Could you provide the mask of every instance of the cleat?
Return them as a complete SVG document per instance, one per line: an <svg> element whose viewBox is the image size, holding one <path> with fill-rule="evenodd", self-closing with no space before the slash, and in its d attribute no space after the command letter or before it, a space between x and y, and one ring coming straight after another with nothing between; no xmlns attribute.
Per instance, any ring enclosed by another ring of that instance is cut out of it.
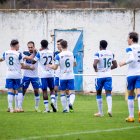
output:
<svg viewBox="0 0 140 140"><path fill-rule="evenodd" d="M72 105L70 103L69 108L70 113L71 112L74 112Z"/></svg>
<svg viewBox="0 0 140 140"><path fill-rule="evenodd" d="M45 110L41 113L50 113L50 110Z"/></svg>
<svg viewBox="0 0 140 140"><path fill-rule="evenodd" d="M108 112L109 117L112 117L112 113L110 112Z"/></svg>
<svg viewBox="0 0 140 140"><path fill-rule="evenodd" d="M103 117L103 114L99 113L95 113L94 116L97 117Z"/></svg>
<svg viewBox="0 0 140 140"><path fill-rule="evenodd" d="M140 124L140 110L138 113L138 121Z"/></svg>
<svg viewBox="0 0 140 140"><path fill-rule="evenodd" d="M8 107L7 112L10 112L10 108L9 109Z"/></svg>
<svg viewBox="0 0 140 140"><path fill-rule="evenodd" d="M131 118L129 117L125 119L127 123L128 122L134 122L134 118Z"/></svg>
<svg viewBox="0 0 140 140"><path fill-rule="evenodd" d="M19 114L20 113L24 112L24 110L22 109L18 109Z"/></svg>
<svg viewBox="0 0 140 140"><path fill-rule="evenodd" d="M63 109L63 113L68 113L68 110L66 108L64 111Z"/></svg>
<svg viewBox="0 0 140 140"><path fill-rule="evenodd" d="M40 112L42 111L40 109L36 108L35 107L35 112L41 113Z"/></svg>
<svg viewBox="0 0 140 140"><path fill-rule="evenodd" d="M51 103L51 106L53 110L53 112L57 112L57 111L53 103Z"/></svg>
<svg viewBox="0 0 140 140"><path fill-rule="evenodd" d="M10 109L10 113L15 113L17 112L13 109Z"/></svg>

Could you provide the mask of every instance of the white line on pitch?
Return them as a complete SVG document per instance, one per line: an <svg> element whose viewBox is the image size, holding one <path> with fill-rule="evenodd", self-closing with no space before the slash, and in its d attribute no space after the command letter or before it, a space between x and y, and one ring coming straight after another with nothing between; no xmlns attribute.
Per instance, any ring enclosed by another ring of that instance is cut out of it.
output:
<svg viewBox="0 0 140 140"><path fill-rule="evenodd" d="M52 138L59 137L70 136L74 135L87 134L91 134L105 132L111 132L116 131L127 130L131 129L140 128L140 126L135 126L131 127L127 127L121 128L117 128L102 130L94 130L88 131L74 132L73 132L62 134L61 134L47 135L49 136L45 135L47 136L34 136L25 138L21 138L15 139L13 140L34 140L44 138Z"/></svg>

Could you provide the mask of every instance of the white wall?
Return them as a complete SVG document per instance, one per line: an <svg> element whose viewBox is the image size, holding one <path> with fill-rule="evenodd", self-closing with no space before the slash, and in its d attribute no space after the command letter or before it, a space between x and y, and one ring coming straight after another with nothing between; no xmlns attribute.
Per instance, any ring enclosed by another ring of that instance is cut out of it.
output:
<svg viewBox="0 0 140 140"><path fill-rule="evenodd" d="M83 29L84 33L84 74L95 74L92 67L93 59L93 54L98 51L99 41L102 39L106 39L109 44L108 49L111 49L115 54L117 60L119 61L125 58L125 47L127 47L127 36L129 32L133 30L133 26L136 25L136 31L140 32L140 27L139 29L140 21L140 11L137 10L135 18L136 23L134 25L134 17L133 10L117 9L119 10L106 10L63 10L33 11L0 11L0 43L1 45L0 50L0 54L9 48L9 43L11 39L16 38L20 40L21 50L26 49L26 43L32 39L36 44L37 48L41 47L39 44L41 39L48 38L46 39L50 40L50 32L56 29L69 29L74 28ZM113 77L113 90L116 92L125 92L125 77L118 76L120 77ZM83 85L85 91L95 91L94 86L94 80L95 76L84 76L84 80ZM4 88L5 67L5 63L0 64L1 69L0 76L0 88ZM118 68L111 73L115 74L126 74L126 67L122 68Z"/></svg>

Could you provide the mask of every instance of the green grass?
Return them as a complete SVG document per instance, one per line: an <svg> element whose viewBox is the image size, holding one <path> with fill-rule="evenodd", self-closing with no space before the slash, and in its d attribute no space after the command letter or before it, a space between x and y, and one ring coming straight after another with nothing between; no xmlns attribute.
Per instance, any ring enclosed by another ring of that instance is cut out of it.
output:
<svg viewBox="0 0 140 140"><path fill-rule="evenodd" d="M59 99L59 111L56 113L52 113L46 114L34 112L34 98L33 94L27 94L25 98L23 107L25 111L24 113L10 113L6 112L7 108L7 94L0 94L0 140L10 139L14 139L18 140L20 139L29 140L27 139L48 140L94 140L92 139L99 140L135 140L139 139L140 135L140 125L137 120L138 119L137 112L137 100L135 103L135 123L126 123L124 118L128 116L127 104L123 96L113 96L113 118L108 117L107 112L106 114L107 108L106 101L104 96L103 102L104 106L103 107L105 113L104 117L100 118L93 117L93 114L97 112L97 108L95 96L85 95L77 95L76 98L74 107L75 111L74 113L67 113L63 114L61 105ZM41 95L40 109L43 110L44 108L43 101ZM124 130L118 130L121 128L129 128ZM105 131L109 129L114 131ZM87 134L83 134L83 132L88 132ZM93 131L90 134L89 131ZM77 133L78 134L72 134Z"/></svg>

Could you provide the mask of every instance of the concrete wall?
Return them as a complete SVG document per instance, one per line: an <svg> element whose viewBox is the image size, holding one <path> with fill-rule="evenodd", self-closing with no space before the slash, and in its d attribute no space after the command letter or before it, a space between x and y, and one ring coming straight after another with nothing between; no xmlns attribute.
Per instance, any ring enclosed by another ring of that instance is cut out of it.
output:
<svg viewBox="0 0 140 140"><path fill-rule="evenodd" d="M78 28L83 29L84 33L84 74L95 74L92 67L93 59L93 54L98 51L99 41L102 39L106 39L109 44L108 48L112 50L115 54L117 60L119 61L125 58L125 49L127 46L127 36L130 31L135 27L140 34L140 27L139 29L140 21L140 11L138 10L135 11L135 15L133 10L117 9L108 9L104 10L63 10L33 11L35 10L29 11L25 10L25 11L19 10L21 11L0 11L0 54L9 48L9 43L11 39L15 38L19 39L21 47L21 51L26 49L26 43L30 40L35 41L37 49L41 46L39 44L41 39L48 38L46 39L50 40L50 32L56 29L65 29ZM113 90L116 92L124 92L126 87L125 76L113 76ZM83 85L85 91L95 91L94 82L95 76L84 76L84 80ZM0 64L1 69L0 76L0 88L4 88L5 70L5 66L4 62ZM127 67L119 68L111 72L114 74L126 74Z"/></svg>

